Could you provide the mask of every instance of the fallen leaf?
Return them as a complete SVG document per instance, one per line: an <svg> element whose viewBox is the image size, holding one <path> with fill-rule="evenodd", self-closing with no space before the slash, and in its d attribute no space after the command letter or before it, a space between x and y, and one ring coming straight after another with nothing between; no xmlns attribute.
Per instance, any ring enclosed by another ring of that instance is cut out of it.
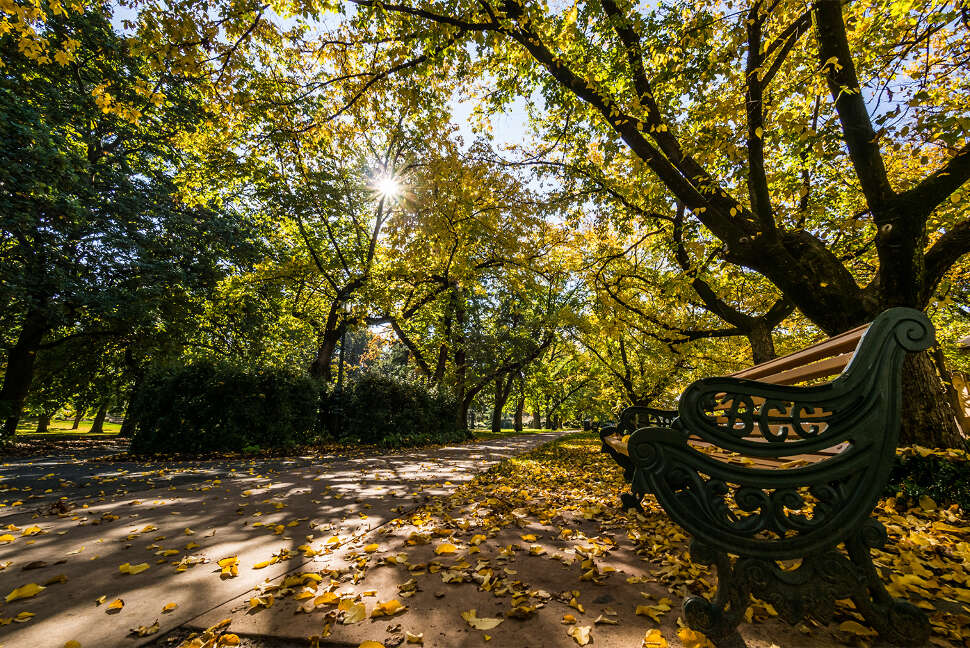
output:
<svg viewBox="0 0 970 648"><path fill-rule="evenodd" d="M124 600L120 599L116 599L109 604L106 609L106 613L116 613L121 610L124 606Z"/></svg>
<svg viewBox="0 0 970 648"><path fill-rule="evenodd" d="M342 623L347 625L361 622L367 618L366 607L363 602L356 602L346 597L339 602L338 609L344 612Z"/></svg>
<svg viewBox="0 0 970 648"><path fill-rule="evenodd" d="M677 630L677 635L683 644L685 648L716 648L704 634L690 629L686 627L682 627Z"/></svg>
<svg viewBox="0 0 970 648"><path fill-rule="evenodd" d="M406 630L405 635L406 642L410 644L423 644L423 633L412 633Z"/></svg>
<svg viewBox="0 0 970 648"><path fill-rule="evenodd" d="M129 633L134 634L140 637L148 636L156 633L159 631L160 627L158 620L156 620L152 625L148 626L139 626L135 628L130 629Z"/></svg>
<svg viewBox="0 0 970 648"><path fill-rule="evenodd" d="M10 592L5 599L7 603L20 599L33 597L46 588L35 583L30 583L17 588Z"/></svg>
<svg viewBox="0 0 970 648"><path fill-rule="evenodd" d="M385 648L384 644L380 642L368 640L369 641L364 641L360 643L358 648Z"/></svg>
<svg viewBox="0 0 970 648"><path fill-rule="evenodd" d="M379 546L377 543L373 543L364 547L364 552L368 553L372 553L376 552L379 548Z"/></svg>
<svg viewBox="0 0 970 648"><path fill-rule="evenodd" d="M119 566L119 571L125 574L134 575L142 572L150 568L148 563L141 563L137 565L131 565L127 562Z"/></svg>
<svg viewBox="0 0 970 648"><path fill-rule="evenodd" d="M654 628L647 632L643 640L643 648L668 648L668 643L662 635L660 629Z"/></svg>
<svg viewBox="0 0 970 648"><path fill-rule="evenodd" d="M457 549L455 545L448 543L444 543L437 546L434 551L438 555L455 553Z"/></svg>
<svg viewBox="0 0 970 648"><path fill-rule="evenodd" d="M567 630L567 635L573 638L579 646L584 646L588 644L590 640L591 626L580 626L576 625L571 627Z"/></svg>
<svg viewBox="0 0 970 648"><path fill-rule="evenodd" d="M238 557L234 556L224 558L218 561L218 565L221 569L221 576L226 577L234 577L238 575Z"/></svg>
<svg viewBox="0 0 970 648"><path fill-rule="evenodd" d="M177 608L177 603L173 602L172 602L165 604L162 609L163 614L164 613L168 613Z"/></svg>
<svg viewBox="0 0 970 648"><path fill-rule="evenodd" d="M461 615L472 628L480 630L489 630L495 628L505 620L501 618L479 618L476 614L476 609L472 609L461 613Z"/></svg>
<svg viewBox="0 0 970 648"><path fill-rule="evenodd" d="M863 637L875 637L878 633L871 629L866 627L855 621L844 621L839 626L840 631Z"/></svg>
<svg viewBox="0 0 970 648"><path fill-rule="evenodd" d="M82 648L82 647L81 643L76 640L70 640L65 643L63 648Z"/></svg>
<svg viewBox="0 0 970 648"><path fill-rule="evenodd" d="M377 604L371 614L371 618L382 616L391 616L399 612L406 610L406 606L396 599L394 599L389 601Z"/></svg>

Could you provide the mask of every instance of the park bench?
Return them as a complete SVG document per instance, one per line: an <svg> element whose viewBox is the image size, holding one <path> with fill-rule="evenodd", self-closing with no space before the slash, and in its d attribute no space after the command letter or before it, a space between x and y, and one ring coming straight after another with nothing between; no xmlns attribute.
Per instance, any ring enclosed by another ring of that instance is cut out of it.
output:
<svg viewBox="0 0 970 648"><path fill-rule="evenodd" d="M638 407L625 409L616 428L600 431L605 451L618 460L632 486L632 495L624 496L624 505L636 504L650 491L670 517L692 535L691 560L716 566L718 591L712 601L696 595L684 601L684 617L690 628L704 633L720 648L745 645L737 631L753 596L772 605L782 619L794 625L808 616L829 623L838 599L851 599L866 621L890 644L925 646L931 629L923 610L888 594L871 560L870 549L882 548L888 539L885 528L871 514L886 485L894 459L900 424L902 363L906 353L924 350L934 343L933 327L920 311L897 307L883 312L871 323L797 352L725 377L707 378L694 382L681 395L677 412ZM820 380L838 374L830 383Z"/></svg>

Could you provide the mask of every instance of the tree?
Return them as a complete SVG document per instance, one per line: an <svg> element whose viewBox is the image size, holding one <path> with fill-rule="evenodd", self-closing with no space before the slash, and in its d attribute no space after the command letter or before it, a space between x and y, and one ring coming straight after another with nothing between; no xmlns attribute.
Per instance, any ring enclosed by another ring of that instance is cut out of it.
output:
<svg viewBox="0 0 970 648"><path fill-rule="evenodd" d="M582 124L583 134L615 142L629 165L646 167L668 201L683 204L706 236L718 242L725 261L760 273L817 326L830 336L872 319L880 310L892 306L927 307L946 273L970 251L970 226L961 199L970 171L970 156L965 129L966 86L949 80L965 77L965 25L957 6L921 2L902 13L891 3L875 6L820 0L807 9L797 2L751 2L739 13L718 2L664 4L645 11L616 0L578 4L558 12L512 0L470 3L383 3L355 0L357 39L366 39L377 30L389 37L388 56L396 56L405 34L429 34L411 60L444 53L477 73L498 79L491 101L499 104L540 85L552 123ZM903 441L945 446L959 444L938 380L932 377L926 355L907 360ZM842 160L852 167L851 174L829 162ZM811 30L815 44L804 42ZM849 230L865 236L843 236Z"/></svg>
<svg viewBox="0 0 970 648"><path fill-rule="evenodd" d="M231 213L180 202L172 176L182 154L178 137L196 128L206 111L191 86L171 76L153 77L146 64L112 28L106 14L96 8L65 14L59 5L45 6L30 15L42 17L45 44L63 43L72 53L50 57L8 35L0 36L4 73L0 83L0 221L0 285L5 321L15 331L5 352L5 371L0 394L0 415L4 419L3 436L12 435L31 386L38 353L80 338L134 337L167 321L161 314L185 302L177 297L189 284L209 284L222 273L226 250L245 244L243 229Z"/></svg>

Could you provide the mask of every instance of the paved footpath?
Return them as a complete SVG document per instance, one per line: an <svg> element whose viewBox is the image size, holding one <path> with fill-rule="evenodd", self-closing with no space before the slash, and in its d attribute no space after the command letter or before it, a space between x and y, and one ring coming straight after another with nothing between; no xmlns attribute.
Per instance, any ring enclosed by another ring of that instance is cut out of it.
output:
<svg viewBox="0 0 970 648"><path fill-rule="evenodd" d="M28 584L44 586L36 595L0 603L0 647L60 648L73 639L84 648L138 646L244 596L256 585L290 572L313 558L281 560L257 570L252 568L284 550L300 554L299 547L319 544L331 537L357 538L432 497L449 494L458 485L500 461L561 437L565 432L528 435L411 452L366 457L298 458L194 462L101 462L90 452L12 460L0 466L0 598ZM129 634L132 628L152 625L157 619L161 632L143 638ZM225 557L238 559L238 574L233 575L216 564ZM108 608L118 598L124 606Z"/></svg>

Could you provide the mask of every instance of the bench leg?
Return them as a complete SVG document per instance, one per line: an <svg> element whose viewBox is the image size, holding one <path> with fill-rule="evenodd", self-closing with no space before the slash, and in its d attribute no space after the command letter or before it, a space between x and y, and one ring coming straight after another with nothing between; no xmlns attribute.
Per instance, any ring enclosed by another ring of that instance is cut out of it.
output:
<svg viewBox="0 0 970 648"><path fill-rule="evenodd" d="M827 624L835 614L835 600L851 598L869 625L877 631L882 639L894 645L926 647L931 628L925 612L909 602L891 597L885 588L872 562L870 549L883 547L887 532L876 520L869 520L845 540L845 553L836 548L804 557L800 566L793 570L782 570L774 561L742 556L733 562L727 554L697 541L692 542L690 552L692 561L715 566L717 571L717 592L713 602L697 595L684 601L684 617L689 627L706 635L720 648L732 648L745 646L736 629L750 603L752 595L772 605L782 619L793 625L809 616Z"/></svg>

